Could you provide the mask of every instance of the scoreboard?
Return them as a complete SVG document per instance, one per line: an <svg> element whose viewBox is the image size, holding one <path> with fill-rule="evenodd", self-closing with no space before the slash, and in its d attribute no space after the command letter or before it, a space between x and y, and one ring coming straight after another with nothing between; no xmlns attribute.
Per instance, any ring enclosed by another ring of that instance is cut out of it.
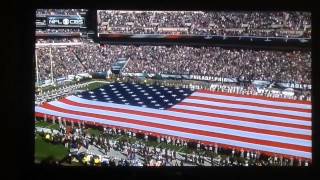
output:
<svg viewBox="0 0 320 180"><path fill-rule="evenodd" d="M42 16L36 17L36 27L45 27L49 28L52 27L71 28L84 28L86 27L85 22L85 18L82 16L75 16L77 15L71 16L66 16L62 15L56 16L49 15L47 16Z"/></svg>
<svg viewBox="0 0 320 180"><path fill-rule="evenodd" d="M85 25L85 21L83 17L79 16L48 16L47 19L47 26L50 27L81 27Z"/></svg>

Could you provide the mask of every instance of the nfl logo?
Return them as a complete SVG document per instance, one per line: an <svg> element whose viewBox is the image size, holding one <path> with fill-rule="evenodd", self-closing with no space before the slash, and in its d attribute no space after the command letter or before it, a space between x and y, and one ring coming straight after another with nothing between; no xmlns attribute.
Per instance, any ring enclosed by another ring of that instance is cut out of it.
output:
<svg viewBox="0 0 320 180"><path fill-rule="evenodd" d="M69 24L69 20L67 19L63 19L63 23L64 25L68 25Z"/></svg>

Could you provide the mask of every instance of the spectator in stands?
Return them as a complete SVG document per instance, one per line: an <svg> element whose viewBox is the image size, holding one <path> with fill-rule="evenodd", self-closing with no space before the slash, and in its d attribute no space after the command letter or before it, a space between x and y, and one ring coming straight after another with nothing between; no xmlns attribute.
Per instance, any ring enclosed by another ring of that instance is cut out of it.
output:
<svg viewBox="0 0 320 180"><path fill-rule="evenodd" d="M311 26L311 14L306 12L233 12L227 12L221 11L215 12L193 11L131 11L101 10L98 13L99 24L98 29L100 33L120 33L143 34L176 34L209 35L254 36L264 36L268 37L272 36L291 37L311 37L309 33Z"/></svg>

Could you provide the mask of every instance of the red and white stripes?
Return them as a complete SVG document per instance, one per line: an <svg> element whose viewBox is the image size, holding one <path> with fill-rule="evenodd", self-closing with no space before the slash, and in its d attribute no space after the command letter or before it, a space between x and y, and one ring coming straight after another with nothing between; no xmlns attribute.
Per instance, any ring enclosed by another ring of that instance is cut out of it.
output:
<svg viewBox="0 0 320 180"><path fill-rule="evenodd" d="M160 110L148 108L126 105L95 101L84 99L74 96L70 96L58 101L46 103L40 107L36 107L36 113L56 116L83 121L92 122L114 126L134 129L172 136L203 141L244 148L311 159L312 146L311 133L311 103L307 102L290 100L274 99L256 96L233 95L202 90L199 90L178 104L167 110Z"/></svg>

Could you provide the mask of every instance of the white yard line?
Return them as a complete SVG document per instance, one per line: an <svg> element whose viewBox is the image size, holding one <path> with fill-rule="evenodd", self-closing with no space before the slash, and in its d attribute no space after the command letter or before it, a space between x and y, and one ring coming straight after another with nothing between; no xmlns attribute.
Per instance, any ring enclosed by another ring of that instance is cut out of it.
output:
<svg viewBox="0 0 320 180"><path fill-rule="evenodd" d="M183 146L176 152L180 152L184 147Z"/></svg>
<svg viewBox="0 0 320 180"><path fill-rule="evenodd" d="M52 126L56 124L51 124L47 126L46 127L46 128L50 128Z"/></svg>
<svg viewBox="0 0 320 180"><path fill-rule="evenodd" d="M117 138L114 140L119 140L121 137L121 136Z"/></svg>

